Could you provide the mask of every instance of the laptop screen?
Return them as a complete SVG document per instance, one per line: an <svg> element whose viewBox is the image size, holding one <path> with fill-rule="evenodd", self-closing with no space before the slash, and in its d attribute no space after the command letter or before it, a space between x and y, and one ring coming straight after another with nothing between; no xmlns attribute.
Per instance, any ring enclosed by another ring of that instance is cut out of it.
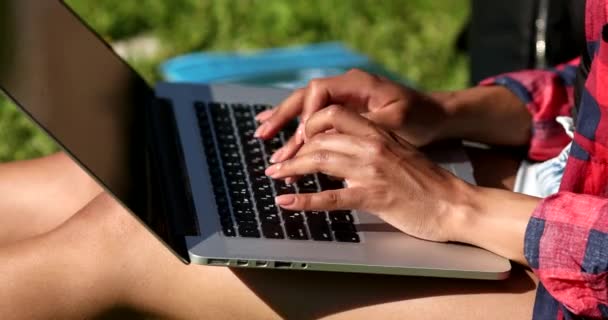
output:
<svg viewBox="0 0 608 320"><path fill-rule="evenodd" d="M19 0L5 0L0 2L0 86L18 105L25 112L63 146L71 155L115 196L164 240L168 243L167 227L159 217L148 211L148 182L146 175L145 110L153 98L153 92L143 79L124 62L61 1Z"/></svg>

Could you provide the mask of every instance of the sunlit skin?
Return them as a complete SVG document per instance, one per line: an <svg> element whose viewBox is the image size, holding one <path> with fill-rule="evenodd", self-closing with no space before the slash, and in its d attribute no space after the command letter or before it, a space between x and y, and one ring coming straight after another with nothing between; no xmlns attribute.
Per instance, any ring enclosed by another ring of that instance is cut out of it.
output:
<svg viewBox="0 0 608 320"><path fill-rule="evenodd" d="M510 319L531 317L537 279L529 272L516 265L511 277L504 281L486 281L264 270L243 270L183 264L128 213L104 192L65 155L58 154L41 159L0 165L0 284L0 307L3 319L78 319L102 316L132 318L139 315L155 318L223 319L323 318L332 319L440 319L449 314L451 319ZM511 93L501 88L477 88L451 93L423 94L355 70L339 79L344 89L331 89L332 79L315 82L314 86L297 92L279 107L258 117L267 131L258 134L267 139L287 121L300 115L306 118L299 137L293 139L267 173L279 179L320 171L346 179L348 187L335 194L320 194L276 199L281 205L291 208L363 208L379 216L403 231L419 237L437 241L459 241L480 246L523 264L523 232L537 199L509 192L518 163L511 158L487 155L475 150L473 160L478 180L487 187L468 185L428 161L415 147L448 137L461 137L493 144L516 146L525 144L529 136L529 114ZM324 91L330 93L314 104L307 93ZM403 206L424 208L426 214L403 210ZM360 169L347 172L340 168L346 164ZM459 192L457 196L447 197L448 189ZM374 194L379 197L366 197L362 192ZM479 118L484 124L475 126Z"/></svg>

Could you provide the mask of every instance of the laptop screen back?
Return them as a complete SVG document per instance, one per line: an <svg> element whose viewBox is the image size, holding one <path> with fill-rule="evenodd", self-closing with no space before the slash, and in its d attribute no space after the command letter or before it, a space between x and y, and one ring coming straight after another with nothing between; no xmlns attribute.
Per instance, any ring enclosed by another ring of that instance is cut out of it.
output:
<svg viewBox="0 0 608 320"><path fill-rule="evenodd" d="M148 204L148 181L146 173L145 110L153 98L153 92L141 77L123 61L63 3L57 0L5 0L0 3L0 86L22 109L54 138L85 168L126 206L168 243L164 221L147 210Z"/></svg>

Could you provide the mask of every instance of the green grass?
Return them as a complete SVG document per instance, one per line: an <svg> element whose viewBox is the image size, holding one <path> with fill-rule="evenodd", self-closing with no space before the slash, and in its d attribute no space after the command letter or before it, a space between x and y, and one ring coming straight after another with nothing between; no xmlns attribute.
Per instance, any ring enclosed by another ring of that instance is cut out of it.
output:
<svg viewBox="0 0 608 320"><path fill-rule="evenodd" d="M468 15L468 0L210 0L144 0L134 1L112 0L66 0L85 20L107 40L116 41L144 33L158 36L162 41L163 46L159 55L151 59L136 59L130 62L150 83L159 80L157 68L159 62L169 57L187 52L205 50L232 50L249 51L262 48L291 45L333 40L342 41L351 47L369 56L389 69L411 80L422 88L435 89L452 89L464 87L467 81L467 61L465 57L455 54L453 48L454 39ZM56 150L54 144L40 132L8 102L0 101L0 161L37 157Z"/></svg>

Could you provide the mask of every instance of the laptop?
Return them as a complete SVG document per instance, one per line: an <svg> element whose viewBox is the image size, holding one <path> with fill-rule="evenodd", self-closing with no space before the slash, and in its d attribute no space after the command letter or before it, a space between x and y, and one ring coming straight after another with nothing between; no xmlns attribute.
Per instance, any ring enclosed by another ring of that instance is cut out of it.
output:
<svg viewBox="0 0 608 320"><path fill-rule="evenodd" d="M343 187L342 183L319 174L304 177L293 186L269 179L263 173L268 164L268 157L290 137L296 124L291 124L275 138L265 141L254 139L253 134L257 126L254 115L280 102L291 93L283 89L250 87L235 85L211 85L176 83L160 83L153 89L67 6L62 1L6 0L0 6L0 87L25 113L43 129L81 166L185 263L230 267L347 272L485 279L505 279L511 270L509 261L483 249L455 243L436 243L417 239L404 234L368 213L351 211L325 212L295 212L278 208L273 201L276 195L295 192L315 192ZM460 148L453 152L441 151L437 159L443 166L462 178L472 182L471 166Z"/></svg>

